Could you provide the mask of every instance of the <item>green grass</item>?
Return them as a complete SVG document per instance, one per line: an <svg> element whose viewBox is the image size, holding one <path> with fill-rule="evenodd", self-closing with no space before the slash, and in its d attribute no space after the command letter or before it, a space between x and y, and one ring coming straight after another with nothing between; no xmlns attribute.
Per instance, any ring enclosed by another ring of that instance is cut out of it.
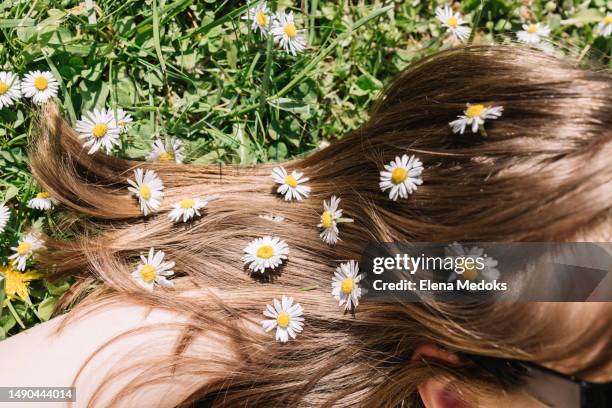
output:
<svg viewBox="0 0 612 408"><path fill-rule="evenodd" d="M367 110L384 84L407 64L454 44L434 17L434 8L445 1L414 1L380 2L315 0L267 2L270 7L291 8L296 13L298 26L305 29L310 47L296 58L288 55L256 34L249 33L249 24L239 18L246 8L245 2L210 0L101 0L96 3L100 10L96 23L89 22L86 10L79 9L77 1L38 0L26 1L0 0L0 69L23 74L33 69L51 70L62 83L58 100L72 124L86 111L96 107L123 108L131 112L136 121L115 154L132 159L144 159L153 138L175 136L186 142L187 161L194 164L219 163L251 164L296 156L342 136L367 120ZM461 1L461 11L475 29L473 43L508 41L508 33L518 30L525 19L543 21L552 27L552 38L586 60L591 58L608 65L612 40L597 36L596 25L612 8L612 0L546 2L534 0L532 9L524 8L522 0ZM32 131L34 107L24 100L14 106L0 110L0 203L6 202L13 212L7 229L0 237L0 265L7 264L7 258L22 232L30 228L47 229L53 226L54 215L28 209L26 204L38 189L28 170L25 151ZM54 285L39 279L30 285L30 304L17 299L0 309L0 340L49 317L57 297L68 288L68 282Z"/></svg>

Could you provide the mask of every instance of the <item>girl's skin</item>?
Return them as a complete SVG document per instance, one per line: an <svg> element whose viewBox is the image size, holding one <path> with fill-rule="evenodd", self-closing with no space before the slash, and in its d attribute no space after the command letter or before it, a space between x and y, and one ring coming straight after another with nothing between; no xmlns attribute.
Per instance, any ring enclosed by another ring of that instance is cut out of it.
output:
<svg viewBox="0 0 612 408"><path fill-rule="evenodd" d="M130 365L142 359L171 356L180 332L177 328L159 331L163 326L186 321L186 316L159 309L151 310L143 306L125 303L118 303L100 308L72 322L57 335L56 331L66 316L60 316L23 332L0 343L0 360L3 366L11 369L0 369L0 382L1 386L24 387L70 386L81 367L98 349L117 336L151 325L159 330L131 334L112 344L90 361L76 383L77 407L85 406L93 392L102 385L105 377L111 370ZM195 377L181 371L179 366L171 382L153 383L117 404L111 400L123 385L134 379L146 382L148 372L140 370L130 371L124 376L114 378L96 405L101 406L128 407L140 406L155 407L173 407L196 389L208 385L215 375ZM449 380L432 378L419 386L419 392L427 408L452 408L464 407L450 391ZM220 358L233 358L231 347L226 338L214 332L206 332L198 337L186 352L187 356L205 353ZM536 408L542 405L521 391L497 395L493 401L479 401L478 407L515 407ZM430 343L417 347L413 360L424 358L440 360L452 365L461 364L457 356ZM602 311L598 303L576 303L573 317L578 320L583 313L597 313ZM612 367L605 367L598 378L589 378L595 381L610 381L612 377ZM566 371L571 365L570 361L549 366L559 371ZM14 402L11 407L33 407L31 403ZM66 403L44 403L45 407L65 407ZM262 330L259 326L248 324L252 330ZM164 370L168 367L156 367L156 370ZM223 375L223 369L218 369L219 375Z"/></svg>

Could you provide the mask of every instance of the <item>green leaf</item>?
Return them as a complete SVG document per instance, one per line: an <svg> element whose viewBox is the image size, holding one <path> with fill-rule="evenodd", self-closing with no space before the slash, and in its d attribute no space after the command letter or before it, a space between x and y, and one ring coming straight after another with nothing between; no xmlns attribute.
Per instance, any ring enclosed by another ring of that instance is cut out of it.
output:
<svg viewBox="0 0 612 408"><path fill-rule="evenodd" d="M563 25L572 25L581 26L589 24L596 23L600 22L604 17L604 16L599 10L590 8L581 9L570 18L566 20L562 20L561 23Z"/></svg>
<svg viewBox="0 0 612 408"><path fill-rule="evenodd" d="M19 190L16 186L12 185L9 185L5 191L4 196L2 201L5 203L18 195Z"/></svg>
<svg viewBox="0 0 612 408"><path fill-rule="evenodd" d="M268 152L268 157L273 160L277 161L282 160L286 158L288 154L288 150L286 144L282 142L277 142L269 147Z"/></svg>
<svg viewBox="0 0 612 408"><path fill-rule="evenodd" d="M67 280L55 282L50 282L46 280L44 280L44 285L49 293L56 296L59 296L66 292L70 287L70 283Z"/></svg>
<svg viewBox="0 0 612 408"><path fill-rule="evenodd" d="M57 297L52 296L45 299L39 303L37 309L37 313L39 317L43 322L49 320L53 313L55 305L58 299Z"/></svg>
<svg viewBox="0 0 612 408"><path fill-rule="evenodd" d="M268 101L269 105L273 107L282 110L298 114L303 113L310 113L310 106L302 102L295 101L289 98L282 97L275 100Z"/></svg>

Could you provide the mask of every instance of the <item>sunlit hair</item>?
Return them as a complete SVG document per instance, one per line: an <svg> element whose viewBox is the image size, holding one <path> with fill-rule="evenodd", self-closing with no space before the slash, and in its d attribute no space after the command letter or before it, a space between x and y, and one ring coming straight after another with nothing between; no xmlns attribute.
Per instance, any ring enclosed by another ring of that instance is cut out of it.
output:
<svg viewBox="0 0 612 408"><path fill-rule="evenodd" d="M418 399L416 386L435 375L448 375L460 382L468 378L471 385L513 386L514 382L467 367L454 367L410 361L416 345L432 342L452 351L541 362L566 360L602 339L612 323L609 304L596 306L604 310L579 320L561 319L570 310L567 304L496 304L476 307L441 304L361 303L355 314L344 313L330 293L331 276L339 262L359 258L364 243L371 241L560 241L609 239L612 202L612 82L609 74L580 69L537 51L510 46L474 46L440 52L408 67L385 89L366 124L325 149L283 164L289 171L298 169L310 177L311 195L301 202L286 202L275 193L270 164L247 167L223 165L202 166L128 161L100 153L89 156L68 123L62 119L56 105L44 106L40 119L40 132L29 153L33 175L65 208L88 218L65 218L60 231L69 239L47 239L47 250L39 261L52 279L75 275L76 283L61 300L59 312L81 302L69 315L78 320L91 308L119 300L181 312L191 319L178 325L185 335L170 359L144 361L151 366L147 382L171 377L175 371L154 367L172 367L194 375L209 375L214 366L216 382L196 392L184 402L201 401L216 407L326 406L379 407L412 406ZM272 334L246 329L245 321L259 325L265 305L280 295L291 295L305 308L305 329L296 340L279 345ZM424 163L423 184L411 197L393 202L378 187L379 173L385 164L404 153L417 155ZM129 277L138 256L153 246L176 262L177 282L175 290L142 291ZM291 253L281 270L265 274L249 274L240 259L249 240L266 235L278 236L288 243ZM127 181L135 167L155 169L164 182L166 195L160 212L144 219L134 198L127 193ZM493 104L504 108L503 117L486 123L486 134L454 134L448 124L464 111L466 103ZM333 247L321 242L318 227L322 206L333 194L341 198L344 214L355 222L341 225L341 241ZM213 330L227 336L237 358L182 355L187 344L202 331ZM167 218L172 203L187 196L220 197L208 205L201 218L186 224L175 224ZM586 373L611 360L609 331L605 351L571 364L575 373ZM215 288L224 295L178 296L195 288ZM117 398L123 398L145 383L132 381ZM130 367L123 367L107 380L119 382ZM265 213L285 217L280 223L258 216Z"/></svg>

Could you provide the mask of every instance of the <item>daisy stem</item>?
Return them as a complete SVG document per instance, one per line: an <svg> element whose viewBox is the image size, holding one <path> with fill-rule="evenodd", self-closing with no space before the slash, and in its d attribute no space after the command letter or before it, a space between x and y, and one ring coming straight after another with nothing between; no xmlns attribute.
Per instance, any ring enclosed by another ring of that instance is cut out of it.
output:
<svg viewBox="0 0 612 408"><path fill-rule="evenodd" d="M264 72L264 80L261 94L260 99L260 108L262 111L262 115L265 108L270 85L271 81L271 71L273 55L273 37L271 33L268 33L266 52L266 56ZM276 12L277 2L272 0L271 5L271 12L274 13Z"/></svg>
<svg viewBox="0 0 612 408"><path fill-rule="evenodd" d="M7 298L6 301L7 307L8 305L9 310L21 328L24 329L26 328L24 324L21 320L13 306L10 300L10 299Z"/></svg>

